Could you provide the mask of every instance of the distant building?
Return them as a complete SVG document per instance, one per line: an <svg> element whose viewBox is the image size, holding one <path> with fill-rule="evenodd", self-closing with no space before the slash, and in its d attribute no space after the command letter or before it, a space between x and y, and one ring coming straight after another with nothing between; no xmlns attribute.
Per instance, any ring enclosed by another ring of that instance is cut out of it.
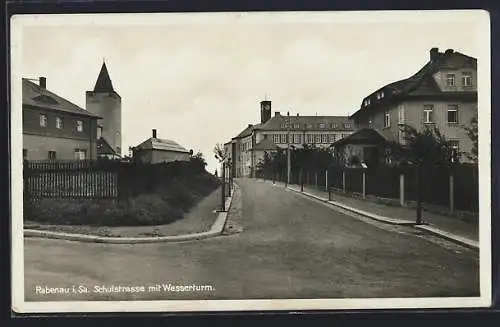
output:
<svg viewBox="0 0 500 327"><path fill-rule="evenodd" d="M98 145L98 157L120 158L122 149L121 140L122 136L121 131L121 97L114 89L105 63L103 63L93 90L86 92L86 109L90 112L103 118L98 121L97 131Z"/></svg>
<svg viewBox="0 0 500 327"><path fill-rule="evenodd" d="M27 79L22 79L23 137L23 159L28 160L54 160L95 159L97 155L97 120L101 117L82 108L47 89L45 77L40 77L38 85Z"/></svg>
<svg viewBox="0 0 500 327"><path fill-rule="evenodd" d="M156 164L157 163L177 161L189 161L192 153L174 141L170 140L157 138L157 133L156 129L152 129L152 137L146 140L137 146L132 148L134 160L139 162Z"/></svg>
<svg viewBox="0 0 500 327"><path fill-rule="evenodd" d="M431 48L428 62L415 74L408 78L385 85L363 99L360 109L351 116L357 128L357 132L345 139L335 142L334 146L347 157L357 156L360 160L375 163L384 162L386 158L384 145L386 141L396 141L404 144L405 138L400 127L403 124L409 125L421 131L426 127L438 127L441 132L449 141L456 152L470 152L473 144L462 126L470 126L472 118L477 118L478 111L477 92L477 59L449 49L442 53L436 48ZM465 157L460 161L467 161Z"/></svg>
<svg viewBox="0 0 500 327"><path fill-rule="evenodd" d="M349 136L354 130L354 126L351 120L346 116L302 116L298 115L292 116L283 115L279 112L275 112L274 116L271 115L271 101L261 101L261 122L255 125L250 124L229 142L225 144L225 148L231 148L230 155L232 162L233 176L239 177L248 176L246 177L254 176L258 163L264 158L265 154L277 151L277 149L286 149L289 143L291 148L302 148L304 144L311 145L318 147L329 147L332 142Z"/></svg>

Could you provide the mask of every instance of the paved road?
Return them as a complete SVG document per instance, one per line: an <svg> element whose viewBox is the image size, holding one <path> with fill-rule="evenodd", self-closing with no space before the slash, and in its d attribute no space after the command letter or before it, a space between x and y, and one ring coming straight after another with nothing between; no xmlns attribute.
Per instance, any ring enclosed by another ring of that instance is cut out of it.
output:
<svg viewBox="0 0 500 327"><path fill-rule="evenodd" d="M156 299L233 299L322 298L473 296L479 296L478 253L431 237L420 235L410 227L396 227L379 224L335 210L327 205L263 181L239 180L241 194L233 200L234 208L230 215L230 223L244 227L241 233L193 242L131 245L95 244L29 238L25 239L25 300L73 300L92 299L97 300ZM97 292L96 286L136 286L135 292ZM168 286L198 285L198 291L173 292L164 290ZM53 288L70 288L70 294L49 295L40 293L46 286ZM76 286L76 294L72 294L72 286Z"/></svg>

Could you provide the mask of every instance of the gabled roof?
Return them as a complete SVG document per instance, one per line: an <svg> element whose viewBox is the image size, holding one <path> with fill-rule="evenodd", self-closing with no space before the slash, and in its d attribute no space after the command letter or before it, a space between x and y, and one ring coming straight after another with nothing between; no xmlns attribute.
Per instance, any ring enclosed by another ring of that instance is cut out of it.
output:
<svg viewBox="0 0 500 327"><path fill-rule="evenodd" d="M375 129L371 128L364 128L355 132L344 138L340 139L332 144L332 146L340 146L348 144L368 144L372 145L381 144L385 143L387 141L385 137L379 132Z"/></svg>
<svg viewBox="0 0 500 327"><path fill-rule="evenodd" d="M452 50L450 49L443 53L438 52L438 48L432 48L431 53L432 59L427 62L419 71L410 77L386 85L364 98L359 110L354 113L351 117L352 118L362 112L369 110L386 101L400 97L407 96L417 96L426 95L431 96L438 95L451 94L451 92L443 92L439 87L433 77L436 72L443 70L455 70L461 68L468 68L477 70L477 59ZM452 95L471 95L475 92L453 92ZM383 93L384 96L379 99L376 95ZM364 105L367 100L371 101L369 105Z"/></svg>
<svg viewBox="0 0 500 327"><path fill-rule="evenodd" d="M97 141L97 154L100 155L109 154L114 155L118 154L116 152L103 137L100 137Z"/></svg>
<svg viewBox="0 0 500 327"><path fill-rule="evenodd" d="M264 139L253 147L252 150L275 150L279 148L269 137L264 137Z"/></svg>
<svg viewBox="0 0 500 327"><path fill-rule="evenodd" d="M259 127L259 130L267 131L282 130L287 130L288 128L286 124L289 118L291 123L290 130L297 130L326 131L330 130L353 131L354 127L353 122L346 116L282 116L278 115L271 118L266 123Z"/></svg>
<svg viewBox="0 0 500 327"><path fill-rule="evenodd" d="M50 109L89 117L102 118L96 115L95 115L73 103L50 91L45 88L43 88L27 79L23 78L22 80L23 88L23 98L22 100L23 106L28 106L43 109Z"/></svg>
<svg viewBox="0 0 500 327"><path fill-rule="evenodd" d="M99 74L96 82L93 91L97 93L109 93L114 92L113 86L110 77L105 63L103 62L100 73Z"/></svg>
<svg viewBox="0 0 500 327"><path fill-rule="evenodd" d="M233 139L238 139L250 136L253 132L253 130L258 129L260 128L262 124L257 124L255 125L249 124L244 130L237 135L238 136L233 137Z"/></svg>
<svg viewBox="0 0 500 327"><path fill-rule="evenodd" d="M186 153L191 153L189 151L174 141L166 139L153 138L149 138L134 148L134 150L155 150L166 151Z"/></svg>

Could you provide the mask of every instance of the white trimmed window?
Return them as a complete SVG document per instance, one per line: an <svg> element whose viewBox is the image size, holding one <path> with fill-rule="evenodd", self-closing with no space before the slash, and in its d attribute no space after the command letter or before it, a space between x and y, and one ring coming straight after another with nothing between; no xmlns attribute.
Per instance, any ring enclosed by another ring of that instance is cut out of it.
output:
<svg viewBox="0 0 500 327"><path fill-rule="evenodd" d="M352 128L352 124L350 123L344 123L344 129L351 129Z"/></svg>
<svg viewBox="0 0 500 327"><path fill-rule="evenodd" d="M390 127L390 113L389 111L385 111L384 116L384 127L386 128Z"/></svg>
<svg viewBox="0 0 500 327"><path fill-rule="evenodd" d="M434 106L432 105L425 105L424 108L424 122L425 124L429 124L434 123L434 119L433 115L434 111Z"/></svg>
<svg viewBox="0 0 500 327"><path fill-rule="evenodd" d="M42 127L47 127L47 116L43 114L41 114L39 118L41 120L39 120L41 128Z"/></svg>
<svg viewBox="0 0 500 327"><path fill-rule="evenodd" d="M313 135L309 134L307 136L307 142L308 144L312 144L314 140L313 137Z"/></svg>
<svg viewBox="0 0 500 327"><path fill-rule="evenodd" d="M76 128L78 132L83 132L83 121L79 120L77 120L76 123Z"/></svg>
<svg viewBox="0 0 500 327"><path fill-rule="evenodd" d="M321 136L320 134L316 134L315 137L315 143L319 144L320 142L321 144Z"/></svg>
<svg viewBox="0 0 500 327"><path fill-rule="evenodd" d="M88 152L84 149L75 149L75 159L78 160L85 160L86 158L86 154Z"/></svg>
<svg viewBox="0 0 500 327"><path fill-rule="evenodd" d="M403 104L400 104L398 107L398 123L400 124L404 124L406 120L405 113L405 108Z"/></svg>
<svg viewBox="0 0 500 327"><path fill-rule="evenodd" d="M63 129L63 119L61 117L57 117L56 120L56 127L59 129Z"/></svg>
<svg viewBox="0 0 500 327"><path fill-rule="evenodd" d="M280 143L285 144L283 143L287 143L286 140L286 134L281 134L280 137Z"/></svg>
<svg viewBox="0 0 500 327"><path fill-rule="evenodd" d="M279 144L279 135L277 134L273 134L273 143L277 144L278 142Z"/></svg>
<svg viewBox="0 0 500 327"><path fill-rule="evenodd" d="M102 126L98 126L97 129L97 137L99 140L102 136Z"/></svg>
<svg viewBox="0 0 500 327"><path fill-rule="evenodd" d="M469 72L463 72L462 75L462 85L466 87L472 86L472 74Z"/></svg>
<svg viewBox="0 0 500 327"><path fill-rule="evenodd" d="M334 134L330 134L329 137L329 142L331 143L335 142L336 138L336 135Z"/></svg>
<svg viewBox="0 0 500 327"><path fill-rule="evenodd" d="M446 84L447 86L451 86L451 87L455 86L455 74L446 74Z"/></svg>
<svg viewBox="0 0 500 327"><path fill-rule="evenodd" d="M447 116L447 122L450 124L458 124L458 105L454 104L450 104L452 105L448 105Z"/></svg>
<svg viewBox="0 0 500 327"><path fill-rule="evenodd" d="M452 162L455 162L459 160L459 155L460 151L459 142L458 140L450 140L449 143L452 152L451 154L451 158Z"/></svg>

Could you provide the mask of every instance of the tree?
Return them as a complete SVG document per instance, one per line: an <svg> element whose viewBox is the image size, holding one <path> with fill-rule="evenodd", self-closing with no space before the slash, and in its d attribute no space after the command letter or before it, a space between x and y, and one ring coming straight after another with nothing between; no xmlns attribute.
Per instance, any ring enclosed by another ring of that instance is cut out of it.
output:
<svg viewBox="0 0 500 327"><path fill-rule="evenodd" d="M193 164L196 168L196 169L200 171L204 171L207 165L207 163L203 157L203 155L201 152L197 152L195 155L191 155L190 160L191 164Z"/></svg>
<svg viewBox="0 0 500 327"><path fill-rule="evenodd" d="M450 143L444 136L437 127L431 128L426 126L421 132L409 125L403 125L399 127L403 135L403 143L395 142L388 142L388 156L401 164L409 164L415 166L416 190L416 223L421 225L422 221L421 212L422 214L421 201L421 190L424 180L421 179L421 171L423 167L427 167L431 165L440 165L449 166L454 160L455 153Z"/></svg>
<svg viewBox="0 0 500 327"><path fill-rule="evenodd" d="M472 142L472 148L470 152L471 153L466 153L466 156L472 161L476 164L478 163L478 121L476 117L473 117L470 122L470 126L464 126L462 127L466 132L468 136Z"/></svg>
<svg viewBox="0 0 500 327"><path fill-rule="evenodd" d="M225 149L224 146L218 143L217 143L213 150L215 157L220 163L224 162L227 159L228 155L228 154Z"/></svg>

